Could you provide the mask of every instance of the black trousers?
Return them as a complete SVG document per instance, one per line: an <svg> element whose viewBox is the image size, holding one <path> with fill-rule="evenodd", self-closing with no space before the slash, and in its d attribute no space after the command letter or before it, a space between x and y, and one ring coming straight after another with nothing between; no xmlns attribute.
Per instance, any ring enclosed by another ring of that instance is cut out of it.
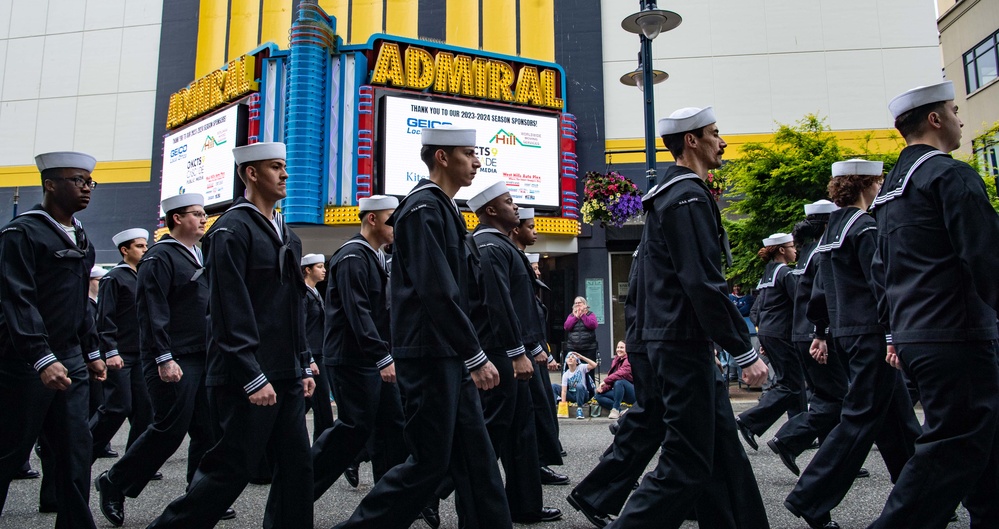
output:
<svg viewBox="0 0 999 529"><path fill-rule="evenodd" d="M479 391L488 434L494 450L502 463L506 480L505 489L511 515L530 514L541 512L543 496L539 470L538 449L534 411L529 380L516 380L511 359L501 354L486 354L501 375L499 385L487 391Z"/></svg>
<svg viewBox="0 0 999 529"><path fill-rule="evenodd" d="M301 380L270 381L278 397L274 406L256 406L249 401L241 386L233 385L208 387L210 404L218 410L222 434L218 442L203 457L185 495L172 502L149 527L188 529L215 527L221 517L239 496L248 483L253 468L266 453L273 462L272 484L265 509L263 527L267 529L313 527L313 504L311 500L312 472L308 434L305 422L305 404Z"/></svg>
<svg viewBox="0 0 999 529"><path fill-rule="evenodd" d="M529 383L534 414L536 435L538 447L538 458L540 466L563 465L559 435L556 405L552 396L550 378L546 364L534 362L535 371Z"/></svg>
<svg viewBox="0 0 999 529"><path fill-rule="evenodd" d="M820 364L813 359L809 353L810 342L794 342L795 348L805 369L805 373L812 384L811 396L808 401L807 411L791 418L778 430L775 436L796 457L809 448L815 439L823 442L833 428L839 423L843 400L848 390L848 357L836 349L834 340L828 340L828 359L826 364Z"/></svg>
<svg viewBox="0 0 999 529"><path fill-rule="evenodd" d="M384 442L374 443L371 455L376 482L390 468L403 462L407 456L403 439L404 418L398 386L382 381L379 368L347 365L325 366L327 377L337 396L338 418L332 427L323 432L313 444L311 451L314 476L313 499L317 501L342 474L346 468L356 463L358 457L364 450L372 435Z"/></svg>
<svg viewBox="0 0 999 529"><path fill-rule="evenodd" d="M662 443L667 429L663 419L665 413L661 391L662 387L647 354L631 352L628 356L631 365L637 403L620 419L619 427L613 442L602 455L598 464L574 489L578 496L601 513L617 515L633 490L633 485L642 475Z"/></svg>
<svg viewBox="0 0 999 529"><path fill-rule="evenodd" d="M841 502L851 487L859 470L867 458L873 444L878 444L880 454L894 483L908 459L913 455L915 439L921 432L899 372L885 362L886 344L884 335L862 335L835 338L838 350L849 356L851 379L851 385L844 400L840 423L831 431L801 475L795 487L786 500L802 513L813 518L820 518L827 514Z"/></svg>
<svg viewBox="0 0 999 529"><path fill-rule="evenodd" d="M947 526L948 518L962 499L971 516L971 528L999 528L999 436L996 431L999 418L999 373L996 342L950 343L896 344L896 350L908 374L917 386L925 415L925 429L916 442L915 453L905 465L879 518L870 527L877 528L914 527L942 528Z"/></svg>
<svg viewBox="0 0 999 529"><path fill-rule="evenodd" d="M89 427L86 419L89 403L88 372L81 356L60 360L68 371L72 383L66 390L57 391L44 388L37 372L27 363L14 359L0 359L0 426L0 492L0 511L5 503L11 480L32 449L37 439L41 438L46 451L51 457L52 464L43 468L54 482L57 512L55 525L57 529L81 528L94 529L95 525L89 506L90 490L91 440Z"/></svg>
<svg viewBox="0 0 999 529"><path fill-rule="evenodd" d="M656 371L664 413L665 435L656 469L645 477L610 528L679 528L692 506L696 506L699 526L717 528L768 528L769 524L753 471L738 436L725 381L713 362L711 342L647 342L649 361Z"/></svg>
<svg viewBox="0 0 999 529"><path fill-rule="evenodd" d="M143 366L153 411L153 422L125 452L109 471L109 480L128 497L134 498L139 495L156 472L168 458L174 454L186 436L190 434L187 477L189 484L203 456L215 443L205 384L206 357L203 353L177 356L175 360L183 372L181 380L175 383L164 382L160 379L157 367L154 362L148 362Z"/></svg>
<svg viewBox="0 0 999 529"><path fill-rule="evenodd" d="M510 529L512 523L496 458L486 430L478 392L461 360L455 357L438 358L396 358L397 379L401 393L405 396L406 427L405 436L410 455L405 462L394 467L379 480L346 521L336 526L381 529L408 528L434 496L445 477L450 475L456 486L458 512L466 527Z"/></svg>
<svg viewBox="0 0 999 529"><path fill-rule="evenodd" d="M308 408L312 410L313 414L313 442L317 441L320 435L329 428L333 427L334 421L330 399L331 387L330 378L326 373L330 368L322 363L322 358L316 358L320 373L314 377L316 387L312 396L307 399L306 403Z"/></svg>
<svg viewBox="0 0 999 529"><path fill-rule="evenodd" d="M114 436L127 418L130 425L126 448L130 447L135 441L148 427L152 420L152 409L141 363L138 353L120 353L125 366L117 370L109 369L104 384L105 402L90 419L90 425L93 442L93 460L97 460L97 454Z"/></svg>
<svg viewBox="0 0 999 529"><path fill-rule="evenodd" d="M759 339L775 372L775 380L773 385L762 397L756 406L740 414L739 418L755 435L761 436L786 412L790 419L805 411L807 407L804 379L798 353L791 342L784 339L760 335Z"/></svg>

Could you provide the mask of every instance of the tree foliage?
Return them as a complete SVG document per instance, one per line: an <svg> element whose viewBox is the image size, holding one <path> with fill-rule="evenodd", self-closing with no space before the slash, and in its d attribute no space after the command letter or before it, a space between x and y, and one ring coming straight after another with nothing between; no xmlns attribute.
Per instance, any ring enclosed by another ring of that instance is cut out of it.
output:
<svg viewBox="0 0 999 529"><path fill-rule="evenodd" d="M780 232L790 233L794 224L804 218L803 205L826 197L832 163L854 157L884 161L886 174L894 164L903 145L899 137L896 149L889 153L874 153L867 147L873 138L863 138L858 151L845 147L817 115L808 115L793 125L781 125L770 143L748 143L743 146L741 158L727 163L714 174L727 188L726 195L731 201L725 212L724 223L729 234L733 255L733 264L727 271L728 278L736 283L755 285L763 273L764 264L756 255L762 244L762 239L773 233Z"/></svg>
<svg viewBox="0 0 999 529"><path fill-rule="evenodd" d="M984 153L986 153L991 149L995 149L999 143L999 120L984 131L977 134L973 142L973 149L977 152L969 157L963 159L973 167L983 178L990 201L994 208L999 212L999 197L997 197L997 178L994 174L990 173L990 168L984 159Z"/></svg>

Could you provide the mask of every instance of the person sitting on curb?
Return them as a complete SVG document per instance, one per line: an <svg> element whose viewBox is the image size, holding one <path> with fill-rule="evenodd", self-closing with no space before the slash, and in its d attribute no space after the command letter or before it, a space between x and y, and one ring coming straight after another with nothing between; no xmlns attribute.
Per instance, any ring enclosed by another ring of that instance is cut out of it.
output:
<svg viewBox="0 0 999 529"><path fill-rule="evenodd" d="M630 363L627 354L624 341L619 341L616 347L615 353L610 370L597 390L595 398L602 407L610 410L608 418L612 420L618 419L622 413L622 402L634 403L636 399Z"/></svg>
<svg viewBox="0 0 999 529"><path fill-rule="evenodd" d="M562 402L569 402L568 398L577 404L577 419L584 419L583 409L591 398L591 393L587 385L587 375L588 371L596 368L596 362L576 352L569 352L565 361L567 369L563 372L561 384L552 384L554 393L560 396Z"/></svg>

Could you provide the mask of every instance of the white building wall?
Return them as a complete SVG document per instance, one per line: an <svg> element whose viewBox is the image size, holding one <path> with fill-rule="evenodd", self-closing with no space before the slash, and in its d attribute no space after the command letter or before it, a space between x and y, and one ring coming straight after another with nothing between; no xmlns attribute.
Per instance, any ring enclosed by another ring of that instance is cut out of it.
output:
<svg viewBox="0 0 999 529"><path fill-rule="evenodd" d="M775 131L779 123L792 123L810 112L825 117L833 130L875 130L893 127L886 103L898 93L917 85L939 82L942 76L933 0L702 0L678 3L660 2L660 8L678 11L684 20L679 27L653 40L654 67L670 74L670 78L654 90L657 119L680 107L714 105L721 130L728 134L763 134ZM602 0L602 8L606 136L608 140L643 137L643 101L635 88L620 84L620 76L638 67L639 36L623 31L619 22L639 8L637 0Z"/></svg>
<svg viewBox="0 0 999 529"><path fill-rule="evenodd" d="M149 160L152 141L154 107L162 7L162 0L0 0L0 167L33 165L33 155L50 150L78 150L89 152L102 161Z"/></svg>

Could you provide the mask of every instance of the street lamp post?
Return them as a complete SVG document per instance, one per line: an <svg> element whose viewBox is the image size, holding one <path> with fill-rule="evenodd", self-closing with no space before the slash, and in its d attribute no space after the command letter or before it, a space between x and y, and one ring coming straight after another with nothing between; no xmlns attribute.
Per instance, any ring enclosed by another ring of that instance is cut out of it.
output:
<svg viewBox="0 0 999 529"><path fill-rule="evenodd" d="M664 81L669 77L667 73L653 69L652 58L652 42L660 33L674 29L683 21L677 13L658 9L655 0L640 0L641 11L633 14L622 21L622 29L640 35L641 49L639 56L639 69L624 75L620 82L630 86L636 86L643 92L644 98L645 141L647 182L650 190L656 183L656 160L654 98L654 85Z"/></svg>

